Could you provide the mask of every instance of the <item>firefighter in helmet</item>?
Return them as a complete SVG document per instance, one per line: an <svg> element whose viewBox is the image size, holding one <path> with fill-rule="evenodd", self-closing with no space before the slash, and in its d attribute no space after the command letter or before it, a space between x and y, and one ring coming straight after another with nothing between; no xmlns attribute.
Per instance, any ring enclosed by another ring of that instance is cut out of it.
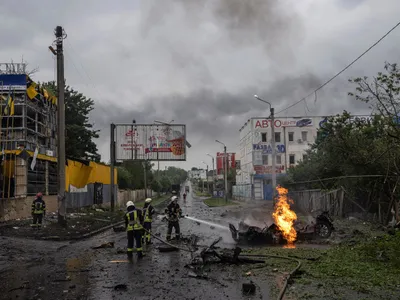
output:
<svg viewBox="0 0 400 300"><path fill-rule="evenodd" d="M142 239L142 234L143 228L142 226L143 222L143 218L142 211L136 208L134 203L131 201L126 202L127 212L125 218L125 227L126 227L128 243L127 248L127 255L130 260L133 256L134 244L134 240L136 244L136 250L138 258L143 258Z"/></svg>
<svg viewBox="0 0 400 300"><path fill-rule="evenodd" d="M178 203L177 202L178 198L177 196L173 196L171 197L171 201L170 203L165 210L166 215L167 213L168 219L168 223L167 240L171 240L172 229L175 228L175 236L178 241L180 238L180 231L179 218L183 217L182 215L182 211Z"/></svg>
<svg viewBox="0 0 400 300"><path fill-rule="evenodd" d="M151 205L152 199L148 197L145 201L144 207L143 208L144 222L143 226L146 231L144 233L143 238L143 242L146 244L151 244L151 236L152 222L152 218L155 212L155 208Z"/></svg>
<svg viewBox="0 0 400 300"><path fill-rule="evenodd" d="M46 212L46 205L43 199L43 195L40 191L39 193L37 193L35 198L33 202L32 201L31 212L33 218L33 222L31 226L40 229L42 224L43 218L45 216Z"/></svg>

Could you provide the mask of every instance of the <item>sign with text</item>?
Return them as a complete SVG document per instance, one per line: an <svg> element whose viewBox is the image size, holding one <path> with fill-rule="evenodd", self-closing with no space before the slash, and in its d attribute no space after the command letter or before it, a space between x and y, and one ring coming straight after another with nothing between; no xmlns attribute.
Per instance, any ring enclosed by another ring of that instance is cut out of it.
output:
<svg viewBox="0 0 400 300"><path fill-rule="evenodd" d="M272 145L262 144L253 144L253 150L256 151L258 150L262 152L262 154L272 154ZM286 152L286 148L284 144L277 144L276 147L276 153L284 153Z"/></svg>
<svg viewBox="0 0 400 300"><path fill-rule="evenodd" d="M262 165L254 165L254 170L256 174L272 174L272 166ZM276 166L276 170L275 168L277 174L283 173L285 168L284 168L283 164L282 166Z"/></svg>
<svg viewBox="0 0 400 300"><path fill-rule="evenodd" d="M299 118L275 119L274 122L274 126L275 128L286 127L308 127L313 126L313 120L314 119L305 117L306 118ZM269 128L270 128L272 124L270 119L253 119L254 129Z"/></svg>
<svg viewBox="0 0 400 300"><path fill-rule="evenodd" d="M186 129L185 125L178 124L170 125L148 124L115 124L115 158L117 161L132 160L144 160L167 161L186 161Z"/></svg>

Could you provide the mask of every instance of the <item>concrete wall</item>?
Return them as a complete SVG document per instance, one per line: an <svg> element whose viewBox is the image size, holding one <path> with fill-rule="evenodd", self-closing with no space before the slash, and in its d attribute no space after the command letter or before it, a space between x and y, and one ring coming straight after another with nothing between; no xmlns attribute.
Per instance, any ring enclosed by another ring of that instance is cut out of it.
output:
<svg viewBox="0 0 400 300"><path fill-rule="evenodd" d="M34 197L17 197L19 198L7 199L0 199L0 222L2 222L22 218L26 218L31 216L31 207ZM56 212L58 208L57 198L56 194L51 196L44 196L44 200L46 201L47 212Z"/></svg>
<svg viewBox="0 0 400 300"><path fill-rule="evenodd" d="M137 202L145 199L145 191L144 189L142 190L119 190L118 192L117 205L121 207L125 207L126 203L126 202L130 201ZM156 195L156 192L152 191L153 190L148 189L147 193L147 197L152 197Z"/></svg>

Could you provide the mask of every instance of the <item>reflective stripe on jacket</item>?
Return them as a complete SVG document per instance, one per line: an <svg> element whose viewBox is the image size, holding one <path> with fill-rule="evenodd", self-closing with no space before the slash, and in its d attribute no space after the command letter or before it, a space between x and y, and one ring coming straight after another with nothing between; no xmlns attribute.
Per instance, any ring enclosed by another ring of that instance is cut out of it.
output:
<svg viewBox="0 0 400 300"><path fill-rule="evenodd" d="M151 215L153 207L150 205L144 208L145 215L144 216L144 222L152 222L152 213Z"/></svg>
<svg viewBox="0 0 400 300"><path fill-rule="evenodd" d="M135 210L128 212L126 215L128 221L127 228L126 230L129 231L135 230L139 230L143 228L138 217L138 213L136 209Z"/></svg>
<svg viewBox="0 0 400 300"><path fill-rule="evenodd" d="M43 214L45 212L46 208L45 202L41 199L35 199L32 204L31 210L32 214Z"/></svg>

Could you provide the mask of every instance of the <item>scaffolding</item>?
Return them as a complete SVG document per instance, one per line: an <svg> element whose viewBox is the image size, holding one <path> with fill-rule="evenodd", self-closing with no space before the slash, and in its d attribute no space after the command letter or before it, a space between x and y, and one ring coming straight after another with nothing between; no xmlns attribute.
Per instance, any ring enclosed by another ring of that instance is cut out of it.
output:
<svg viewBox="0 0 400 300"><path fill-rule="evenodd" d="M0 110L1 114L0 129L1 155L2 171L0 181L1 199L7 199L19 196L33 195L38 192L49 195L57 193L56 152L56 106L47 100L39 91L34 99L30 99L27 94L27 89L30 79L26 72L26 64L0 63L0 89L1 103ZM36 162L32 171L31 164L35 157ZM11 114L10 99L12 99L12 112Z"/></svg>

